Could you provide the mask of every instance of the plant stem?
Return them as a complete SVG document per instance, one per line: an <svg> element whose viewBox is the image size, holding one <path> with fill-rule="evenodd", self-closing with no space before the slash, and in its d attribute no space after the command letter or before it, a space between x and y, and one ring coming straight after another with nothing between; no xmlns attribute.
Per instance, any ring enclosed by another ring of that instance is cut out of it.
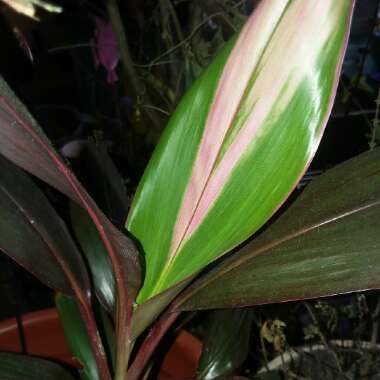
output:
<svg viewBox="0 0 380 380"><path fill-rule="evenodd" d="M185 41L185 38L181 28L180 22L177 16L176 11L172 4L171 0L160 0L160 5L162 14L166 8L168 11L169 15L172 20L177 37L180 42ZM186 43L180 45L184 62L185 73L190 74L190 60L188 54L188 48ZM178 77L178 74L172 77L174 81L177 76ZM186 81L188 81L188 76L190 75L185 75ZM190 84L186 83L186 87ZM169 19L169 17L166 18Z"/></svg>
<svg viewBox="0 0 380 380"><path fill-rule="evenodd" d="M107 0L107 8L111 23L118 43L121 61L124 71L124 76L126 92L130 94L131 90L134 100L138 102L143 95L147 103L150 103L147 94L144 94L145 90L139 79L137 72L132 59L129 47L119 10L117 0ZM161 123L154 110L150 109L146 109L146 113L154 125L159 128Z"/></svg>
<svg viewBox="0 0 380 380"><path fill-rule="evenodd" d="M121 308L117 308L116 341L116 359L115 380L123 380L125 376L129 360L130 352L132 348L132 344L130 338L130 329L131 315L127 315L128 311L126 307Z"/></svg>
<svg viewBox="0 0 380 380"><path fill-rule="evenodd" d="M154 324L147 336L140 349L127 374L126 380L136 380L140 379L147 364L162 338L167 331L176 319L180 313L178 312L172 312L168 311Z"/></svg>
<svg viewBox="0 0 380 380"><path fill-rule="evenodd" d="M91 345L97 365L100 377L103 380L112 380L109 369L104 349L96 323L90 304L84 300L78 299L78 306L85 324Z"/></svg>

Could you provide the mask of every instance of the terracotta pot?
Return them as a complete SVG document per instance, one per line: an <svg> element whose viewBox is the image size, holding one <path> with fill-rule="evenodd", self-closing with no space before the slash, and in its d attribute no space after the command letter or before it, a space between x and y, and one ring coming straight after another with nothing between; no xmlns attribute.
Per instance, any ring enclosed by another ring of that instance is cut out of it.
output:
<svg viewBox="0 0 380 380"><path fill-rule="evenodd" d="M79 365L73 359L67 344L57 311L54 309L48 309L26 314L21 318L25 336L27 354L53 359L74 366ZM194 377L201 352L201 342L183 329L177 337L169 351L165 357L159 375L158 380L182 380ZM21 351L18 329L16 318L0 322L0 351L17 352Z"/></svg>
<svg viewBox="0 0 380 380"><path fill-rule="evenodd" d="M21 317L25 337L27 354L58 360L71 365L75 365L65 339L64 333L59 321L58 312L54 309L48 309L26 314ZM21 351L18 327L15 318L0 322L0 351L17 352Z"/></svg>
<svg viewBox="0 0 380 380"><path fill-rule="evenodd" d="M190 379L195 377L198 364L202 349L202 345L200 341L185 330L182 330L174 342L164 359L158 378L158 380L179 380Z"/></svg>

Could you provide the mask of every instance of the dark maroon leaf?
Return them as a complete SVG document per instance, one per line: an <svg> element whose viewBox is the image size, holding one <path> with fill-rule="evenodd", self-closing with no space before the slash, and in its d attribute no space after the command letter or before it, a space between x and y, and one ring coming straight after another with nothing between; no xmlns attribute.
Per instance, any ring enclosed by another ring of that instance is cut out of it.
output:
<svg viewBox="0 0 380 380"><path fill-rule="evenodd" d="M66 369L55 363L43 359L12 353L0 353L0 378L3 380L73 380L75 379Z"/></svg>
<svg viewBox="0 0 380 380"><path fill-rule="evenodd" d="M70 207L70 212L73 228L78 241L87 260L91 273L96 294L100 302L105 309L110 312L113 312L115 307L115 282L110 261L95 226L85 210L72 201Z"/></svg>
<svg viewBox="0 0 380 380"><path fill-rule="evenodd" d="M58 155L36 122L17 98L2 78L0 78L0 153L32 174L38 177L64 193L83 207L89 214L97 229L110 258L115 279L117 291L116 324L117 328L119 360L125 356L125 347L128 343L127 335L132 312L133 303L140 285L140 269L138 252L133 242L114 227L96 205L64 162Z"/></svg>
<svg viewBox="0 0 380 380"><path fill-rule="evenodd" d="M90 296L90 284L85 265L66 227L42 193L23 171L0 155L0 246L1 250L49 286L68 295L76 294L79 298L88 300Z"/></svg>
<svg viewBox="0 0 380 380"><path fill-rule="evenodd" d="M295 202L269 227L253 241L225 260L220 261L216 267L197 281L180 296L176 309L183 310L222 308L269 303L310 298L363 290L380 288L380 148L361 155L338 166L312 182Z"/></svg>

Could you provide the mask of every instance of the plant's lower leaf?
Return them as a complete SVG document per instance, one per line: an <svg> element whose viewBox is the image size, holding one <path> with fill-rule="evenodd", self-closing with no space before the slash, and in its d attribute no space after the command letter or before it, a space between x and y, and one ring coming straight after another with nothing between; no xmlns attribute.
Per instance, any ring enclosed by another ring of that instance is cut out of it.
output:
<svg viewBox="0 0 380 380"><path fill-rule="evenodd" d="M73 229L89 265L92 275L95 291L101 303L107 310L113 312L115 305L115 282L110 261L104 246L95 227L95 226L85 210L75 203L71 202L70 207L70 211Z"/></svg>
<svg viewBox="0 0 380 380"><path fill-rule="evenodd" d="M218 310L211 312L206 328L206 334L203 341L203 349L199 364L198 370L197 379L201 379L210 380L220 378L229 375L241 365L247 356L249 348L250 334L252 323L252 310L248 309L234 309L232 310Z"/></svg>
<svg viewBox="0 0 380 380"><path fill-rule="evenodd" d="M72 353L75 358L77 358L83 367L82 374L84 380L101 380L94 355L91 346L86 327L83 321L79 310L74 300L60 294L56 295L56 305L59 313L60 319L64 329L65 335Z"/></svg>
<svg viewBox="0 0 380 380"><path fill-rule="evenodd" d="M270 226L249 244L223 261L184 292L177 304L178 310L187 310L232 307L310 298L362 290L380 288L380 148L371 152L365 153L330 170L310 184L296 201Z"/></svg>
<svg viewBox="0 0 380 380"><path fill-rule="evenodd" d="M57 364L43 359L12 353L0 353L0 379L3 380L75 380L75 378L66 370Z"/></svg>
<svg viewBox="0 0 380 380"><path fill-rule="evenodd" d="M90 294L90 283L84 262L63 222L42 193L27 175L19 168L4 158L0 156L0 249L47 285L68 295L74 295L83 302L89 302Z"/></svg>

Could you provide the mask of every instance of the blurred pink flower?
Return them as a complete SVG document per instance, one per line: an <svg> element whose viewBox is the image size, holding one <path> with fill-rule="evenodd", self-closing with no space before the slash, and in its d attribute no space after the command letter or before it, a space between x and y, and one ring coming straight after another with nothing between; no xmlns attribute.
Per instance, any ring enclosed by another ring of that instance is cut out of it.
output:
<svg viewBox="0 0 380 380"><path fill-rule="evenodd" d="M107 83L112 84L118 81L118 76L116 72L116 68L119 62L120 57L118 44L114 33L112 27L111 23L100 18L96 17L95 20L96 25L94 41L94 58L96 66L102 65L107 71Z"/></svg>

